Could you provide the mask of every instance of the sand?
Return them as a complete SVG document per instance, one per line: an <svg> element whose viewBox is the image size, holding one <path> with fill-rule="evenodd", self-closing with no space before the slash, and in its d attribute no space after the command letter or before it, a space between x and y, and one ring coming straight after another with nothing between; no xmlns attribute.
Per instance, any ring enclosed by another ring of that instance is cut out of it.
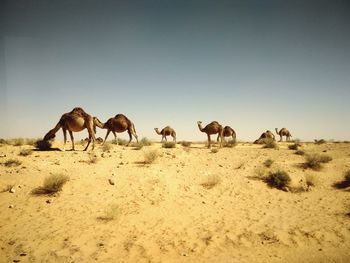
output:
<svg viewBox="0 0 350 263"><path fill-rule="evenodd" d="M335 189L332 184L342 179L345 171L350 170L350 143L303 144L302 149L307 152L315 152L329 155L334 159L319 171L301 168L305 158L288 149L288 143L279 143L279 149L262 149L262 145L253 145L249 143L239 143L235 148L223 148L214 154L202 144L193 144L188 149L178 144L176 149L165 149L157 143L137 151L131 147L113 145L109 152L103 152L101 145L97 145L94 151L82 152L83 146L77 144L76 151L34 151L30 156L18 156L21 149L33 149L32 146L0 145L0 190L14 184L15 193L0 192L0 262L11 262L18 260L22 262L350 262L350 250L350 193L348 189ZM55 196L33 196L30 191L43 184L44 178L52 174L65 174L71 178ZM270 187L258 176L279 169L286 171L292 179L288 192ZM144 165L144 154L154 149L158 150L159 156L152 164ZM3 163L10 159L20 160L22 164L15 167L6 167ZM263 166L263 162L269 158L275 161L270 169ZM306 187L306 178L313 178L314 187ZM90 163L91 154L97 154L97 163ZM56 141L54 147L62 148L62 143Z"/></svg>

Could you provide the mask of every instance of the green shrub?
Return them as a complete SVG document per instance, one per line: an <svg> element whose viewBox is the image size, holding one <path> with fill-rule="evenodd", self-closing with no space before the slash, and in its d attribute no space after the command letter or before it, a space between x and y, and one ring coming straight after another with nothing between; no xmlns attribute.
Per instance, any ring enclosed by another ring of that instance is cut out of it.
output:
<svg viewBox="0 0 350 263"><path fill-rule="evenodd" d="M163 148L175 148L176 147L176 143L174 142L163 142L162 145Z"/></svg>
<svg viewBox="0 0 350 263"><path fill-rule="evenodd" d="M45 178L43 185L34 189L33 189L31 193L34 195L50 195L55 193L61 191L63 186L69 179L69 177L65 175L61 174L54 174Z"/></svg>
<svg viewBox="0 0 350 263"><path fill-rule="evenodd" d="M322 164L330 162L332 159L333 158L327 155L315 154L309 154L305 156L306 160L303 167L308 168L315 170L319 170L322 168Z"/></svg>
<svg viewBox="0 0 350 263"><path fill-rule="evenodd" d="M274 187L279 189L283 189L288 186L289 182L290 184L291 179L287 172L279 170L279 171L269 173L265 180L267 184L271 187Z"/></svg>

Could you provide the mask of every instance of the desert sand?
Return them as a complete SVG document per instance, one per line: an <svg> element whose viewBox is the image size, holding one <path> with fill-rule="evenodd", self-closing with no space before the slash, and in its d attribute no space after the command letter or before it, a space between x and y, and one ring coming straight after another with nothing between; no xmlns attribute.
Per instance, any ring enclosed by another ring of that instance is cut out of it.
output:
<svg viewBox="0 0 350 263"><path fill-rule="evenodd" d="M7 191L0 192L0 262L350 262L350 193L348 189L336 189L332 185L343 178L344 172L350 169L350 143L327 143L323 144L303 143L302 151L329 154L334 159L317 172L300 166L306 159L288 148L289 143L279 143L279 149L263 149L261 145L254 145L250 143L239 143L235 148L222 148L215 154L201 144L192 144L189 148L177 144L176 149L164 149L159 142L136 151L133 147L113 145L111 150L104 152L101 145L96 145L95 151L82 152L83 146L77 143L75 151L34 151L29 156L18 156L21 149L34 149L33 146L0 145L0 191L12 185L15 193ZM42 185L45 178L51 174L66 174L70 179L58 194L37 196L30 194L33 189ZM292 179L289 192L270 187L258 177L274 169L281 169L287 172ZM152 164L144 164L144 154L154 149L158 150L159 156ZM22 163L15 167L5 167L4 161L17 158ZM266 159L272 159L274 163L270 169L262 165ZM306 187L306 178L312 178L314 186ZM56 141L52 147L62 148L62 142ZM90 162L91 154L96 154L97 162ZM215 182L208 187L205 182Z"/></svg>

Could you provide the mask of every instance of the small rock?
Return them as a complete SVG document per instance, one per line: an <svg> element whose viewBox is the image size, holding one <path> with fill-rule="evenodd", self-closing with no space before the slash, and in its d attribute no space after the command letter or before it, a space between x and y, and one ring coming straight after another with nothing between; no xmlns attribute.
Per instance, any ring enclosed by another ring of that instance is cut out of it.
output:
<svg viewBox="0 0 350 263"><path fill-rule="evenodd" d="M9 208L14 208L14 205L9 205Z"/></svg>
<svg viewBox="0 0 350 263"><path fill-rule="evenodd" d="M20 262L20 259L14 259L13 262Z"/></svg>
<svg viewBox="0 0 350 263"><path fill-rule="evenodd" d="M15 193L16 191L14 187L13 187L8 191L11 193Z"/></svg>
<svg viewBox="0 0 350 263"><path fill-rule="evenodd" d="M115 185L115 183L113 179L109 179L110 186L111 185Z"/></svg>
<svg viewBox="0 0 350 263"><path fill-rule="evenodd" d="M19 255L21 256L24 257L22 256L27 256L27 253L24 252Z"/></svg>
<svg viewBox="0 0 350 263"><path fill-rule="evenodd" d="M49 200L45 200L47 201L45 202L49 204L53 202L52 201L51 199L47 199Z"/></svg>

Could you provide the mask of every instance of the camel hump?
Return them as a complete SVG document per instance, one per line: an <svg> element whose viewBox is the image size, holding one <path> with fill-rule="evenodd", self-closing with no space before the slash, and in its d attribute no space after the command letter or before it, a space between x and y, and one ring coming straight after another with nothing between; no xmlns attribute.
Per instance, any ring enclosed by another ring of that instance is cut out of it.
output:
<svg viewBox="0 0 350 263"><path fill-rule="evenodd" d="M89 114L88 114L80 107L76 107L69 113L72 114L73 114L83 117L89 116Z"/></svg>

